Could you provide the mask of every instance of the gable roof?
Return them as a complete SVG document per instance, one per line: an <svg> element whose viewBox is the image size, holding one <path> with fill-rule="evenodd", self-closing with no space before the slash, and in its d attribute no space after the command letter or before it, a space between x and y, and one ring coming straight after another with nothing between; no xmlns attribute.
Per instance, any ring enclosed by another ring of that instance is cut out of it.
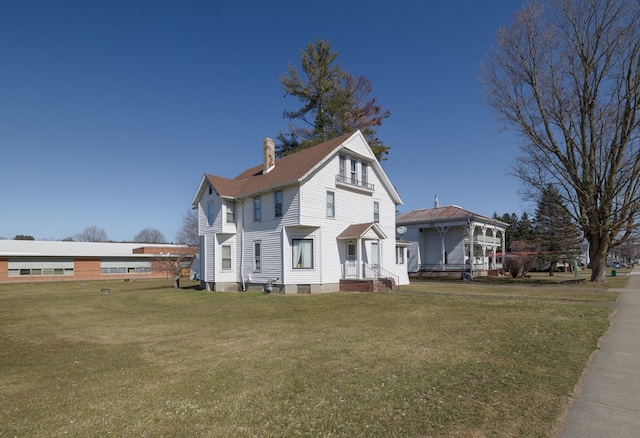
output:
<svg viewBox="0 0 640 438"><path fill-rule="evenodd" d="M506 228L509 225L496 219L490 218L482 215L462 208L455 205L421 209L402 214L396 216L396 224L411 224L426 223L443 222L470 221L483 222Z"/></svg>
<svg viewBox="0 0 640 438"><path fill-rule="evenodd" d="M320 165L339 149L353 137L360 136L366 142L359 131L354 131L299 151L275 160L275 166L268 173L263 173L263 164L252 167L242 172L234 178L229 178L208 174L204 175L192 202L192 207L196 208L198 200L209 182L219 196L231 198L241 197L300 182L311 172ZM397 204L403 203L372 153L372 165L378 170L387 189Z"/></svg>
<svg viewBox="0 0 640 438"><path fill-rule="evenodd" d="M378 238L386 239L386 236L375 222L369 222L365 223L355 224L350 225L337 236L337 239L353 239L365 237L367 233L371 230L376 234Z"/></svg>

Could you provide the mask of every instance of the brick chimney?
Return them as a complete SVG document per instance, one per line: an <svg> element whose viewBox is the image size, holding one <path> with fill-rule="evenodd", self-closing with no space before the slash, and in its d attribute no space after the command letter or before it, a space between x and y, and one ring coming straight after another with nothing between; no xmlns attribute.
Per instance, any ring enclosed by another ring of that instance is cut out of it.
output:
<svg viewBox="0 0 640 438"><path fill-rule="evenodd" d="M264 157L263 168L263 174L265 174L272 170L275 166L275 149L274 140L268 137L264 139L263 146L263 153Z"/></svg>

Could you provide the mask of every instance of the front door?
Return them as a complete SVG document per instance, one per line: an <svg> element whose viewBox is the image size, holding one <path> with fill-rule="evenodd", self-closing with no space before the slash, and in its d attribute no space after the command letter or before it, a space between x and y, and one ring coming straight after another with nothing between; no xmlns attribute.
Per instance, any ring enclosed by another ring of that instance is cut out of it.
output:
<svg viewBox="0 0 640 438"><path fill-rule="evenodd" d="M357 260L356 251L356 247L355 243L347 243L347 257L345 267L345 277L348 278L357 276L356 267L356 258Z"/></svg>
<svg viewBox="0 0 640 438"><path fill-rule="evenodd" d="M379 266L379 253L378 242L372 242L371 245L371 264L372 268L378 268Z"/></svg>

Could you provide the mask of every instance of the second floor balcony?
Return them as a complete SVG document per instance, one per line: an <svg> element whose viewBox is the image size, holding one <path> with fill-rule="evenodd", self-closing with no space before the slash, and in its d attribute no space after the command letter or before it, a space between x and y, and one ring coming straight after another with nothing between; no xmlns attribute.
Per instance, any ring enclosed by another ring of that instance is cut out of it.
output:
<svg viewBox="0 0 640 438"><path fill-rule="evenodd" d="M336 174L336 183L359 188L365 189L369 191L374 191L374 184L368 183L367 181L357 180L354 176L348 175L344 175Z"/></svg>

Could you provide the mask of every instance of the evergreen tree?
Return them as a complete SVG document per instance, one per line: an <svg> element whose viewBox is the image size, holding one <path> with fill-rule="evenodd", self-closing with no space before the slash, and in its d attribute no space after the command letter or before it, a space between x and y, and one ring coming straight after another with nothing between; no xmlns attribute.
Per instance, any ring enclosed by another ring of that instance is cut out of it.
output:
<svg viewBox="0 0 640 438"><path fill-rule="evenodd" d="M344 133L360 129L378 159L382 161L384 155L388 153L389 147L384 145L376 136L376 126L380 126L384 118L389 117L390 110L383 111L374 98L367 98L372 90L371 82L364 77L355 78L342 69L336 61L338 53L331 50L330 43L317 38L314 43L309 43L301 54L301 64L306 80L302 78L295 66L289 65L287 74L280 78L285 95L296 96L303 104L302 108L295 111L284 110L282 115L290 121L299 121L303 123L303 128L290 123L288 132L278 134L277 154L281 157L293 152L333 138Z"/></svg>
<svg viewBox="0 0 640 438"><path fill-rule="evenodd" d="M573 221L571 215L564 205L558 189L550 183L541 194L537 204L534 229L541 259L549 263L549 275L553 275L554 269L558 262L569 262L576 259L580 253L581 238L579 229Z"/></svg>

